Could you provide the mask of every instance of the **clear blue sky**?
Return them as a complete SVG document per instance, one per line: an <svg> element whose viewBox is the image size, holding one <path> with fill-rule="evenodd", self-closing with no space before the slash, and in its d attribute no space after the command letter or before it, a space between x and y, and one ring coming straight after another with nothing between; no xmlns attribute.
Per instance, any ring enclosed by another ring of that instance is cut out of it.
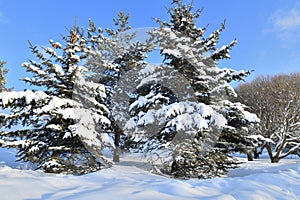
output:
<svg viewBox="0 0 300 200"><path fill-rule="evenodd" d="M9 86L13 86L17 89L23 89L24 85L17 80L27 75L20 65L32 57L27 40L38 45L47 45L49 39L60 40L60 34L67 34L65 27L72 27L77 16L79 26L87 27L89 17L101 28L113 27L112 18L116 16L119 11L124 11L131 14L131 24L132 28L152 27L157 26L152 17L158 17L167 20L169 19L164 6L169 5L170 0L109 0L105 1L97 0L0 0L0 60L8 61L6 66L10 71L8 75ZM231 55L232 59L220 63L220 67L229 67L235 69L255 70L250 79L258 75L265 74L287 73L296 71L300 71L300 1L272 0L194 0L197 8L204 8L202 15L199 22L199 26L209 25L208 34L215 30L226 18L226 29L221 38L220 45L227 44L236 37L238 42Z"/></svg>

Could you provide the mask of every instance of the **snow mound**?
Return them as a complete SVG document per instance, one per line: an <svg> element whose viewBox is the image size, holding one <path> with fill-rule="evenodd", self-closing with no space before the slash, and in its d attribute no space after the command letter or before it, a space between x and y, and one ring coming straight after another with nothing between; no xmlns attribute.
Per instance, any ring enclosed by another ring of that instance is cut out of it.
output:
<svg viewBox="0 0 300 200"><path fill-rule="evenodd" d="M250 200L257 199L285 199L287 200L300 199L300 161L295 159L287 159L278 164L272 164L265 160L261 160L243 163L240 168L235 169L229 172L228 177L224 178L217 178L205 180L177 180L152 174L145 169L148 165L145 161L133 156L122 157L121 163L116 166L83 176L59 175L46 174L40 171L14 169L5 165L0 166L0 190L2 200L37 199L91 200L98 199L108 199L112 200L117 199L145 200L160 199L169 200L200 199L223 199L227 200L236 199Z"/></svg>

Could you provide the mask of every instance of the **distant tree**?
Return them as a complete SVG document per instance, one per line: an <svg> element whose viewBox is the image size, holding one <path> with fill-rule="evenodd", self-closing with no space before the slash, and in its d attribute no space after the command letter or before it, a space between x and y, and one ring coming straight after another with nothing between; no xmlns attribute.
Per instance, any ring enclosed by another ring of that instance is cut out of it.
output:
<svg viewBox="0 0 300 200"><path fill-rule="evenodd" d="M4 91L6 87L5 86L7 82L6 79L5 75L8 71L8 70L4 68L4 65L7 63L3 61L0 61L0 92Z"/></svg>
<svg viewBox="0 0 300 200"><path fill-rule="evenodd" d="M263 136L263 137L256 138L259 145L254 153L257 158L262 151L266 148L272 163L273 162L279 162L280 159L284 158L293 153L299 153L300 147L300 73L292 73L291 74L270 76L259 76L251 82L242 84L236 88L240 101L248 105L250 110L258 115L261 120L261 122L258 128L254 130Z"/></svg>
<svg viewBox="0 0 300 200"><path fill-rule="evenodd" d="M173 71L183 77L193 91L194 100L189 99L188 94L179 99L179 93L171 90L179 87L183 84L182 79L174 77L172 81L172 73L162 75L166 80L160 84L153 84L151 78L156 77L151 74L149 79L140 78L140 83L136 89L136 94L131 102L130 109L131 118L128 126L138 131L135 127L149 126L161 118L166 120L164 126L156 133L151 133L150 141L146 142L150 149L167 149L170 154L164 166L164 172L179 177L189 177L208 178L224 174L228 168L232 167L234 162L228 155L228 153L237 151L245 153L251 151L252 147L249 130L258 120L255 114L246 111L244 104L228 101L229 97L236 95L234 89L228 84L234 80L242 80L250 72L240 71L218 67L218 61L229 57L230 50L236 44L235 40L229 44L220 48L216 48L221 32L226 28L224 24L217 30L207 37L203 36L207 28L197 28L196 21L200 16L201 10L193 11L193 6L184 4L181 0L173 0L174 7L168 9L171 19L168 23L157 18L160 27L151 34L156 37L165 63L156 68L165 68L165 71ZM135 138L141 138L145 133L136 131ZM169 87L171 83L175 85ZM212 144L207 146L204 144Z"/></svg>
<svg viewBox="0 0 300 200"><path fill-rule="evenodd" d="M69 35L63 38L65 45L50 40L51 47L43 48L39 48L30 44L30 48L32 52L36 57L38 61L31 60L22 64L33 76L22 79L26 82L31 84L40 90L9 91L0 93L1 104L2 108L11 110L8 114L1 114L1 119L3 119L4 129L0 134L0 142L2 146L10 148L18 148L17 156L19 160L36 164L38 169L40 168L50 173L67 173L80 174L98 170L112 165L102 154L101 149L109 144L107 135L102 130L111 123L108 117L109 110L103 103L105 100L105 89L104 85L95 83L87 80L90 73L86 73L87 69L81 65L86 59L91 49L90 38L84 36L83 32L76 25L69 31Z"/></svg>
<svg viewBox="0 0 300 200"><path fill-rule="evenodd" d="M4 68L4 65L7 63L3 61L0 61L0 92L7 91L7 88L5 86L7 82L6 79L5 75L8 71L8 70ZM0 119L0 125L2 128L3 124L2 123L2 119ZM1 143L0 145L1 147Z"/></svg>

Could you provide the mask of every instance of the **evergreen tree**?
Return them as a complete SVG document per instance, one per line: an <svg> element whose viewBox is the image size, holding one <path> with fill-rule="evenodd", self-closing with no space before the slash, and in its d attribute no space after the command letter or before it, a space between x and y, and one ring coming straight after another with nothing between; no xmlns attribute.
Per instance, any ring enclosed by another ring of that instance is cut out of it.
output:
<svg viewBox="0 0 300 200"><path fill-rule="evenodd" d="M133 127L145 126L150 123L141 123L151 116L158 119L161 115L165 120L165 124L158 132L151 136L151 140L147 142L149 147L147 150L155 148L167 148L172 158L164 163L164 172L179 177L193 177L206 178L223 175L234 162L227 153L239 151L245 153L251 150L252 144L249 138L249 130L258 120L255 115L246 111L244 104L228 101L229 97L236 96L235 92L229 83L234 80L241 80L250 73L243 71L236 71L232 69L218 67L218 60L230 58L230 51L236 43L236 39L228 45L217 48L218 43L221 33L225 28L224 24L218 29L207 37L204 35L207 28L197 28L196 22L201 13L200 9L193 13L193 6L183 4L182 0L173 0L174 7L168 10L171 20L167 22L157 19L161 27L153 32L161 49L161 54L164 58L164 63L161 67L171 69L181 75L192 89L195 99L183 98L178 98L180 92L174 95L159 85L153 85L143 79L146 90L138 94L130 107L132 115ZM152 108L153 102L161 101L164 105L154 112ZM181 78L170 82L175 85L168 88L175 88L183 83ZM156 92L152 92L154 87Z"/></svg>
<svg viewBox="0 0 300 200"><path fill-rule="evenodd" d="M5 75L8 71L5 67L4 69L4 65L7 63L3 61L0 61L0 92L7 91L7 88L5 86L7 82L6 79ZM3 126L2 122L4 120L0 118L0 125L1 127Z"/></svg>
<svg viewBox="0 0 300 200"><path fill-rule="evenodd" d="M4 91L6 87L5 86L7 82L6 79L5 75L8 71L8 70L4 68L4 66L6 63L7 62L0 61L0 92Z"/></svg>
<svg viewBox="0 0 300 200"><path fill-rule="evenodd" d="M142 42L138 41L134 41L136 37L136 34L129 25L129 15L127 15L123 12L120 12L117 18L113 19L116 29L106 29L105 32L107 36L101 35L101 36L96 32L97 28L93 22L90 22L90 37L95 44L88 59L87 66L89 69L95 76L93 81L105 85L106 96L105 105L111 110L115 109L112 107L117 107L120 105L113 104L112 100L118 83L124 74L129 71L145 64L146 53L151 51L154 45L152 42L153 38L150 38L146 41ZM114 161L119 161L119 149L120 143L124 144L125 137L123 137L123 127L119 127L119 124L113 115L117 112L112 112L109 116L110 121L112 122L109 128L114 138L115 150ZM101 33L105 31L101 31Z"/></svg>
<svg viewBox="0 0 300 200"><path fill-rule="evenodd" d="M256 116L244 110L245 106L240 103L233 103L228 100L230 96L236 96L234 89L228 84L233 80L241 80L250 73L249 72L241 71L218 67L218 61L222 59L230 59L229 52L236 43L236 39L229 44L218 49L217 46L221 33L226 28L224 23L221 27L207 37L204 36L206 28L197 28L196 23L201 13L200 9L193 13L193 5L184 5L181 0L174 0L175 7L169 10L171 17L170 23L166 23L158 20L161 25L158 35L158 39L162 47L161 53L165 58L165 63L173 67L183 74L189 82L192 87L199 102L209 105L216 113L220 114L217 118L211 117L210 128L205 135L199 134L202 138L206 135L217 134L214 132L220 132L219 142L217 146L226 150L225 153L232 151L240 151L245 153L252 149L251 142L248 136L252 123L257 121ZM214 159L215 162L223 163L227 162L223 155ZM185 161L193 160L197 160L192 156L184 158ZM196 140L191 141L192 146L199 141L196 134ZM214 175L218 175L219 172L211 168ZM224 152L214 150L218 156ZM193 148L192 155L199 151ZM176 169L172 169L172 173L176 173ZM172 164L177 163L175 158ZM201 165L200 161L196 166ZM181 157L181 153L177 156Z"/></svg>
<svg viewBox="0 0 300 200"><path fill-rule="evenodd" d="M51 47L41 49L35 46L30 43L30 48L32 52L36 57L38 61L31 60L22 64L30 74L31 73L33 77L27 77L23 80L39 90L29 90L4 92L0 94L1 104L2 108L11 110L8 114L1 114L5 128L0 135L0 142L4 147L17 148L18 152L17 156L19 160L36 164L38 169L40 168L50 173L59 173L63 172L68 173L79 174L86 173L110 166L112 164L102 155L101 150L105 145L109 145L106 133L102 131L111 124L108 118L109 111L103 103L106 97L104 86L87 80L90 73L86 73L87 69L81 65L87 57L90 51L89 37L85 37L76 25L69 31L69 35L63 38L65 46L57 42L50 40Z"/></svg>

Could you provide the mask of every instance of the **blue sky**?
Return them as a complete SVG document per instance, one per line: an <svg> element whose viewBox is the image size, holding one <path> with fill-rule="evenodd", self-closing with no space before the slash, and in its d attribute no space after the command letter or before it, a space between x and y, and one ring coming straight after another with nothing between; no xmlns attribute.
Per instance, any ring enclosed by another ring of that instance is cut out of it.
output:
<svg viewBox="0 0 300 200"><path fill-rule="evenodd" d="M198 23L201 27L209 24L207 35L216 29L226 18L226 29L221 37L220 46L227 44L237 37L238 43L231 53L232 59L220 63L220 67L229 67L235 69L255 70L248 80L258 75L285 73L300 71L300 1L272 0L194 0L195 8L204 8L202 15ZM27 75L20 65L32 57L28 44L28 40L37 45L47 45L49 39L60 40L60 34L67 34L65 27L71 27L77 17L78 26L87 27L89 17L99 26L106 28L113 26L112 18L116 16L119 11L124 11L131 14L130 24L134 28L153 27L157 25L152 18L157 17L168 20L165 6L169 5L170 0L111 0L107 1L93 0L15 0L0 0L0 60L8 61L6 66L10 71L8 75L9 86L13 86L18 90L25 88L18 79Z"/></svg>

